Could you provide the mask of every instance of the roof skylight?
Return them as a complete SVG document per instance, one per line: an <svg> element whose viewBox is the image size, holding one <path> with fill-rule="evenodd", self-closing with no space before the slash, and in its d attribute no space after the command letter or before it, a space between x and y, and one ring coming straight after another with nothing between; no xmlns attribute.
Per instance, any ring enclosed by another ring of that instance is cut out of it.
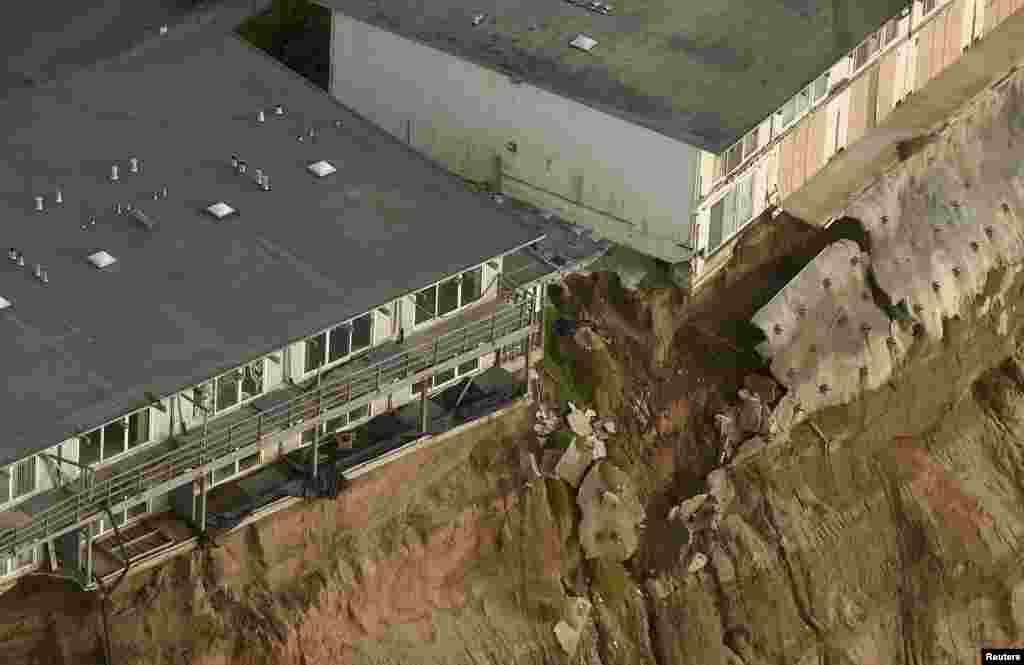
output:
<svg viewBox="0 0 1024 665"><path fill-rule="evenodd" d="M105 250L101 250L96 252L88 257L89 262L99 269L103 269L115 263L118 260L112 255Z"/></svg>
<svg viewBox="0 0 1024 665"><path fill-rule="evenodd" d="M329 162L325 160L320 160L320 161L307 165L307 170L314 175L318 177L323 177L335 173L337 169Z"/></svg>
<svg viewBox="0 0 1024 665"><path fill-rule="evenodd" d="M583 34L578 34L570 43L571 46L584 51L589 52L597 45L597 41Z"/></svg>
<svg viewBox="0 0 1024 665"><path fill-rule="evenodd" d="M237 212L236 210L225 202L217 202L207 207L206 211L214 217L219 220L223 219Z"/></svg>

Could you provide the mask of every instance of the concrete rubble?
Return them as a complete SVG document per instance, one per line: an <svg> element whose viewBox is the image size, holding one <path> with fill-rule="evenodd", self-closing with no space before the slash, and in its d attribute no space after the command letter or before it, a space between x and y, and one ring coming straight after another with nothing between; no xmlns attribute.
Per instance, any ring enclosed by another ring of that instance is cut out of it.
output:
<svg viewBox="0 0 1024 665"><path fill-rule="evenodd" d="M639 529L644 519L643 507L629 478L624 472L606 461L599 461L593 465L581 484L577 496L577 501L582 513L580 528L580 541L587 559L604 558L621 562L633 555L639 543Z"/></svg>
<svg viewBox="0 0 1024 665"><path fill-rule="evenodd" d="M556 639L563 650L570 657L574 656L577 650L581 636L592 609L592 604L584 597L569 597L566 602L565 613L565 618L558 621L554 627L554 632Z"/></svg>
<svg viewBox="0 0 1024 665"><path fill-rule="evenodd" d="M708 564L708 558L703 552L696 552L691 559L687 567L688 572L692 574L700 571Z"/></svg>

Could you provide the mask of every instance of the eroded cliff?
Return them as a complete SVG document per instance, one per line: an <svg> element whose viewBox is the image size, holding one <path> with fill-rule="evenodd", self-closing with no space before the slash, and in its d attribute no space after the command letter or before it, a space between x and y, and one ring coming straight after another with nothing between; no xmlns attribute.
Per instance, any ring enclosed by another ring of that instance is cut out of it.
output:
<svg viewBox="0 0 1024 665"><path fill-rule="evenodd" d="M583 393L613 423L588 451L608 471L579 491L546 462L562 456L559 436L537 436L534 405L373 472L333 501L302 504L154 572L132 576L110 602L110 632L115 664L322 665L386 663L566 663L617 665L922 664L973 663L980 642L1024 641L1024 587L1020 552L1024 535L1024 309L1024 87L1020 76L977 100L918 153L850 202L846 221L861 228L859 245L839 244L823 273L805 272L798 295L821 288L830 294L788 299L788 314L761 318L767 365L751 351L757 335L737 320L737 307L699 308L669 290L626 292L610 275L572 276L558 302L562 315L594 322L575 336L549 339L544 400L553 405ZM101 663L103 626L96 597L67 589L58 581L35 577L0 598L0 645L6 663ZM584 518L595 500L618 517L594 532ZM715 297L762 306L767 299L749 290ZM624 545L598 548L601 537Z"/></svg>

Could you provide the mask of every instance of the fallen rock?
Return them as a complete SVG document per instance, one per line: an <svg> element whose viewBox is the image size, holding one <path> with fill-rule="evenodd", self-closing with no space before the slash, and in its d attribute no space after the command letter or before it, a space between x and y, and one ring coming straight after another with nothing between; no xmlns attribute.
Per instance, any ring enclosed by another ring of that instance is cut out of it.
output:
<svg viewBox="0 0 1024 665"><path fill-rule="evenodd" d="M593 435L593 429L591 423L591 417L587 412L572 410L566 418L571 430L578 436L585 439Z"/></svg>
<svg viewBox="0 0 1024 665"><path fill-rule="evenodd" d="M765 448L767 444L764 438L760 436L756 436L745 440L732 461L733 463L738 462L752 456Z"/></svg>
<svg viewBox="0 0 1024 665"><path fill-rule="evenodd" d="M593 460L592 453L588 450L583 452L576 444L575 437L560 458L554 469L555 475L563 479L574 488L579 486L587 469Z"/></svg>
<svg viewBox="0 0 1024 665"><path fill-rule="evenodd" d="M615 434L617 431L617 427L615 421L611 419L605 419L602 424L604 431L610 434Z"/></svg>
<svg viewBox="0 0 1024 665"><path fill-rule="evenodd" d="M582 513L580 528L580 542L587 559L604 558L621 562L633 555L639 543L639 526L644 517L642 506L629 478L626 474L606 461L599 461L594 464L580 485L577 501Z"/></svg>
<svg viewBox="0 0 1024 665"><path fill-rule="evenodd" d="M684 522L689 522L697 512L704 504L709 495L705 492L686 499L677 506L671 509L668 516L669 520L677 519Z"/></svg>
<svg viewBox="0 0 1024 665"><path fill-rule="evenodd" d="M565 620L574 630L582 631L589 616L592 609L592 604L586 597L568 597L565 606Z"/></svg>
<svg viewBox="0 0 1024 665"><path fill-rule="evenodd" d="M687 567L688 572L692 574L698 572L704 568L708 562L708 557L704 554L700 552L696 552Z"/></svg>
<svg viewBox="0 0 1024 665"><path fill-rule="evenodd" d="M580 641L581 631L574 629L565 620L561 620L556 623L553 630L557 641L564 652L570 657L575 656Z"/></svg>
<svg viewBox="0 0 1024 665"><path fill-rule="evenodd" d="M535 454L523 451L520 456L520 464L521 472L528 482L533 480L540 479L542 476Z"/></svg>
<svg viewBox="0 0 1024 665"><path fill-rule="evenodd" d="M541 470L543 474L548 477L558 477L556 471L557 466L562 456L561 451L555 450L545 450L542 455L541 462Z"/></svg>
<svg viewBox="0 0 1024 665"><path fill-rule="evenodd" d="M744 388L739 390L739 394L740 404L736 424L742 434L756 434L763 433L762 429L766 420L767 414L763 405L759 397Z"/></svg>
<svg viewBox="0 0 1024 665"><path fill-rule="evenodd" d="M710 560L713 565L717 575L718 579L721 584L728 584L736 580L736 573L734 564L722 546L718 543L712 543L709 550Z"/></svg>
<svg viewBox="0 0 1024 665"><path fill-rule="evenodd" d="M736 496L735 486L730 479L725 468L718 468L709 473L706 479L709 494L715 497L718 503L718 510L723 513L729 509Z"/></svg>

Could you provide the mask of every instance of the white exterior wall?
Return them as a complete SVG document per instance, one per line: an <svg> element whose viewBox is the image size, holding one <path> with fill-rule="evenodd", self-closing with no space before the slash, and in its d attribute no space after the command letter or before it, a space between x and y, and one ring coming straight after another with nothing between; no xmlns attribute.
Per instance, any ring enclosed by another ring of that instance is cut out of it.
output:
<svg viewBox="0 0 1024 665"><path fill-rule="evenodd" d="M332 93L341 102L460 175L476 181L496 181L501 161L503 191L545 208L551 208L572 221L586 225L615 240L626 241L630 231L688 243L698 149L525 83L514 83L504 75L334 12L332 44ZM506 148L510 140L517 145L514 153Z"/></svg>

